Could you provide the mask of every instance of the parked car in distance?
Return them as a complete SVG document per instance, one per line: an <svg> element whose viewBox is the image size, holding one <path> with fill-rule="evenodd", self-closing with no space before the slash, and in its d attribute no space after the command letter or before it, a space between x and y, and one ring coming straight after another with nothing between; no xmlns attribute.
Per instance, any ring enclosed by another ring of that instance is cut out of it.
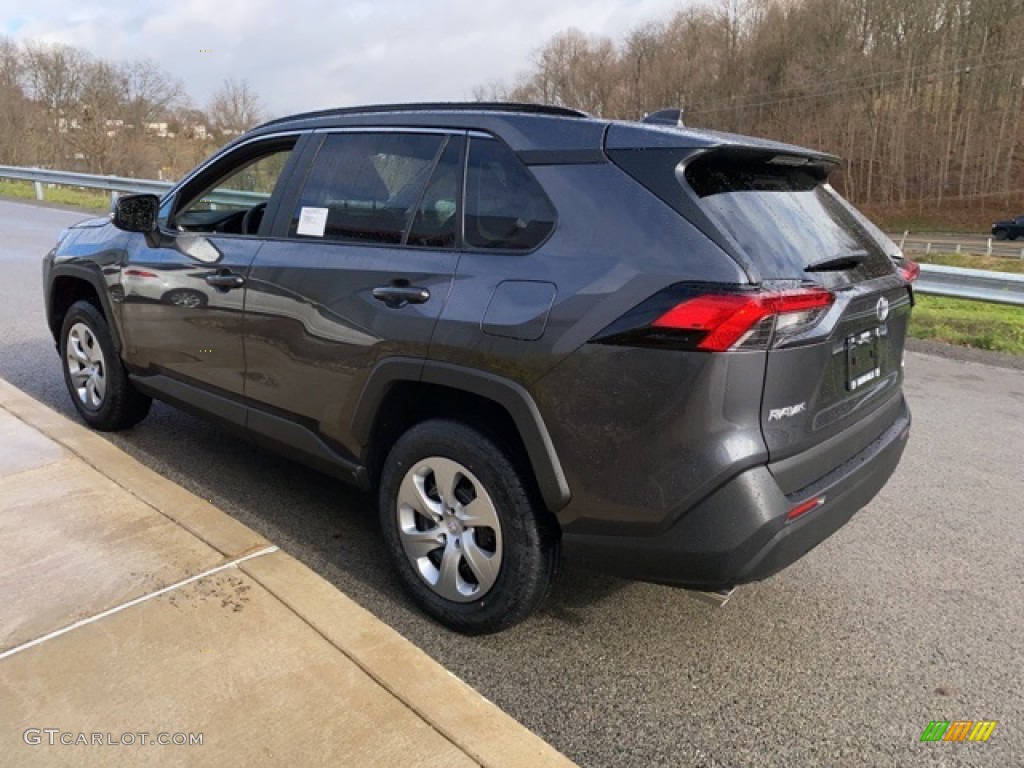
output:
<svg viewBox="0 0 1024 768"><path fill-rule="evenodd" d="M911 419L902 390L904 341L913 303L914 264L827 183L837 157L794 146L666 124L608 121L563 108L507 104L438 104L328 110L271 121L232 141L163 196L123 195L110 216L65 230L44 260L45 305L70 397L83 420L100 431L126 429L144 419L153 397L212 418L286 454L376 493L383 545L398 580L428 615L463 633L495 632L523 620L543 602L562 556L611 574L724 595L737 585L769 578L839 529L883 487L901 459Z"/></svg>
<svg viewBox="0 0 1024 768"><path fill-rule="evenodd" d="M1002 220L996 222L992 225L991 232L992 236L998 240L1015 240L1024 234L1024 216L1020 216L1015 218Z"/></svg>

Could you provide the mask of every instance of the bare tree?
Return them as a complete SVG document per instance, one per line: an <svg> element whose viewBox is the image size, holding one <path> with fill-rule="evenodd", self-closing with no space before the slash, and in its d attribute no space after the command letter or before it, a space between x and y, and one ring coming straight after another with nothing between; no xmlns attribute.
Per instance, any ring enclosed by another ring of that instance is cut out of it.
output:
<svg viewBox="0 0 1024 768"><path fill-rule="evenodd" d="M16 165L26 162L32 162L35 153L37 136L34 129L38 123L38 110L33 102L27 98L21 85L25 71L22 49L14 41L0 36L0 103L3 107L0 111L0 163Z"/></svg>
<svg viewBox="0 0 1024 768"><path fill-rule="evenodd" d="M208 108L208 114L214 128L224 136L236 135L245 131L262 121L265 115L265 110L259 97L245 79L237 80L227 79L212 98Z"/></svg>
<svg viewBox="0 0 1024 768"><path fill-rule="evenodd" d="M76 158L82 161L88 171L99 173L110 173L110 161L115 149L117 131L113 128L112 119L117 116L125 98L126 84L117 67L103 61L92 61L87 64L81 78L81 89L78 101L69 112L73 122L73 129L68 132L68 143L75 150Z"/></svg>
<svg viewBox="0 0 1024 768"><path fill-rule="evenodd" d="M71 46L46 44L28 44L25 49L26 80L29 94L45 111L47 119L47 141L43 143L42 162L57 167L65 167L74 160L69 155L67 135L75 128L75 116L71 113L80 99L84 72L92 59L88 54Z"/></svg>
<svg viewBox="0 0 1024 768"><path fill-rule="evenodd" d="M122 65L119 69L125 84L125 100L123 110L123 118L137 129L142 129L148 123L155 122L180 106L184 99L184 88L181 82L167 73L151 60L139 60Z"/></svg>

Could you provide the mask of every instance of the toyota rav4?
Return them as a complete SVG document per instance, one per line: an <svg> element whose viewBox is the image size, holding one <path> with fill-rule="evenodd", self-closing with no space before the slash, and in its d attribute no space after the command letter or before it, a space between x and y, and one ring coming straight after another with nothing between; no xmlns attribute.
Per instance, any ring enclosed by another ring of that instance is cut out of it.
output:
<svg viewBox="0 0 1024 768"><path fill-rule="evenodd" d="M289 455L377 494L383 544L398 579L428 615L463 633L495 632L526 618L545 598L561 556L625 577L716 593L773 575L832 534L873 498L897 467L910 429L901 365L917 267L828 184L838 158L795 146L659 123L607 121L562 108L504 104L441 104L328 110L268 122L233 141L163 195L121 196L111 215L65 230L44 262L46 311L72 401L85 422L100 431L130 428L146 416L152 397L213 418Z"/></svg>

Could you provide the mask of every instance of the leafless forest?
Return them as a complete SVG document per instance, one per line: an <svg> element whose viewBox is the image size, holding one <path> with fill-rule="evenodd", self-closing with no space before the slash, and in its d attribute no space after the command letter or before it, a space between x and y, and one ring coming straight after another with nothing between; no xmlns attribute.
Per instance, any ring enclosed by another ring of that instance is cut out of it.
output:
<svg viewBox="0 0 1024 768"><path fill-rule="evenodd" d="M482 86L476 96L561 104L608 117L635 119L663 107L683 107L688 125L759 135L828 150L844 157L836 182L848 196L871 211L932 211L988 213L1011 208L1024 213L1024 185L1021 142L1024 137L1024 0L723 0L683 9L670 18L632 29L616 41L565 30L537 51L528 70L513 81Z"/></svg>
<svg viewBox="0 0 1024 768"><path fill-rule="evenodd" d="M73 46L18 42L0 36L0 164L36 166L147 178L176 178L227 139L259 122L264 112L258 97L245 81L225 81L208 104L197 109L180 82L152 61L116 62L99 58Z"/></svg>

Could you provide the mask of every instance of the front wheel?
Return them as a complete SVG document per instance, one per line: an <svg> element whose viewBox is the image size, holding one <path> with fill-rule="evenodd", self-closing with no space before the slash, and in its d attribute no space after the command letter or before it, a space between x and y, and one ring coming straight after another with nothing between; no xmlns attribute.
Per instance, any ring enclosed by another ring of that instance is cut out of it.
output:
<svg viewBox="0 0 1024 768"><path fill-rule="evenodd" d="M84 420L93 428L104 431L116 431L130 427L142 420L150 409L151 399L135 390L129 380L116 350L110 330L102 313L91 302L79 301L72 305L65 316L60 337L60 351L66 385L77 410Z"/></svg>
<svg viewBox="0 0 1024 768"><path fill-rule="evenodd" d="M487 634L505 629L527 618L546 597L556 568L559 544L557 526L552 516L535 501L526 476L492 440L460 422L433 420L416 425L398 440L388 456L380 484L380 515L384 538L402 584L415 601L434 619L463 634Z"/></svg>
<svg viewBox="0 0 1024 768"><path fill-rule="evenodd" d="M1008 231L1004 229L995 230L993 234L996 240L1003 241L1007 240L1009 236Z"/></svg>

